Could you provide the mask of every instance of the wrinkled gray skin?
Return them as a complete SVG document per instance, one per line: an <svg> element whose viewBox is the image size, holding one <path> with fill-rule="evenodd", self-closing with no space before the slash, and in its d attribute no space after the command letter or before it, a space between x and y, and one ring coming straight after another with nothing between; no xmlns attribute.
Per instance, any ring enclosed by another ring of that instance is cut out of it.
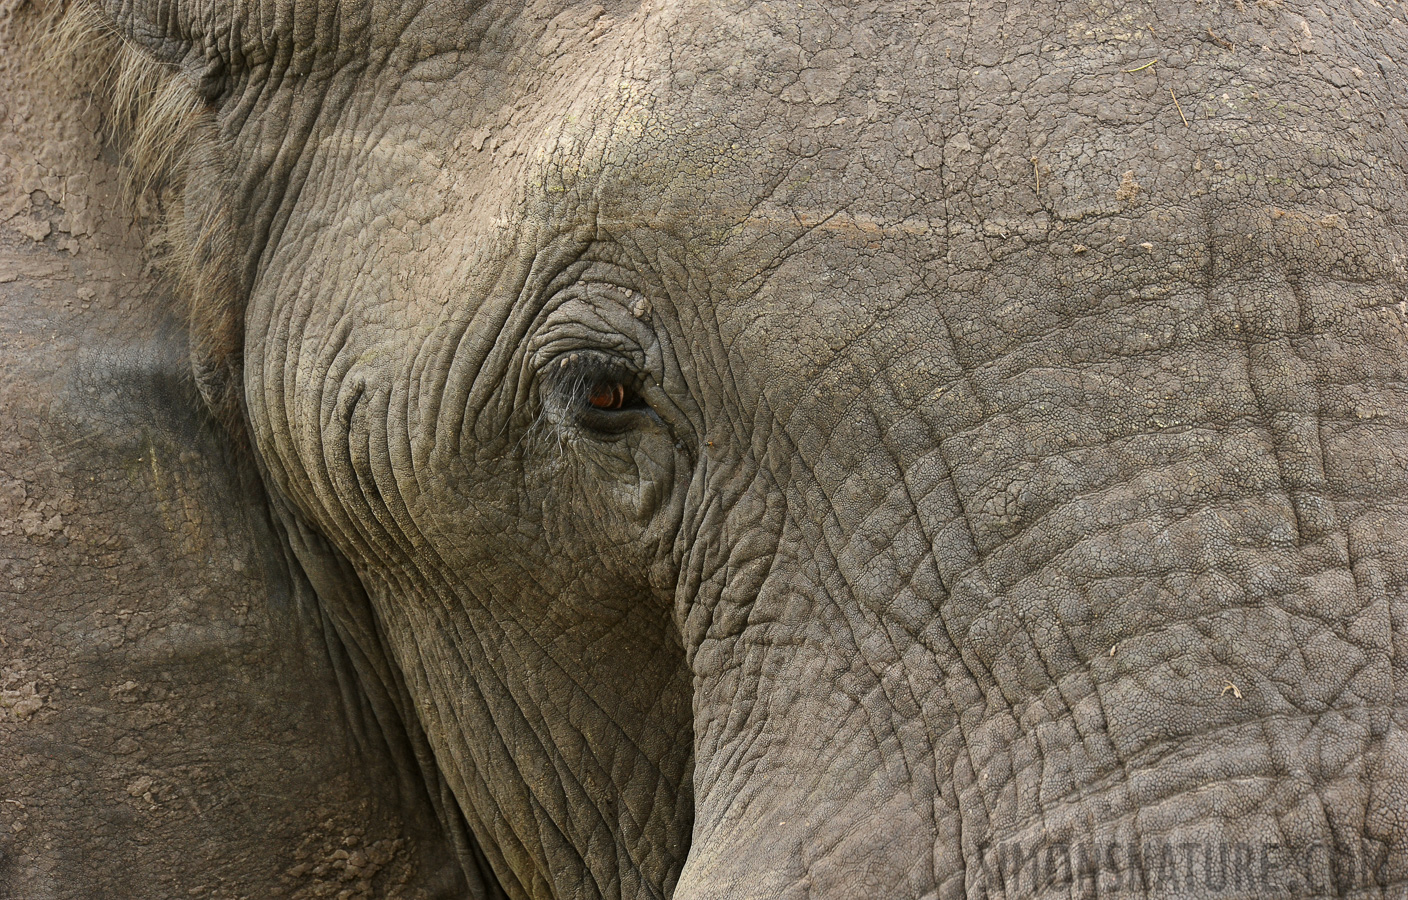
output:
<svg viewBox="0 0 1408 900"><path fill-rule="evenodd" d="M137 0L108 8L123 31L196 77L215 109L246 303L243 394L255 456L290 546L366 679L384 653L473 838L460 852L471 891L521 897L813 898L1067 895L1094 887L1010 878L988 862L996 847L1050 843L1191 845L1252 844L1268 881L1219 896L1333 893L1322 859L1355 860L1354 888L1371 897L1408 883L1407 541L1408 433L1404 268L1408 244L1408 25L1377 3L946 4L412 3L238 4ZM1199 896L1214 886L1124 871L1122 895ZM603 413L589 399L621 383L628 408ZM1269 844L1315 866L1260 862Z"/></svg>

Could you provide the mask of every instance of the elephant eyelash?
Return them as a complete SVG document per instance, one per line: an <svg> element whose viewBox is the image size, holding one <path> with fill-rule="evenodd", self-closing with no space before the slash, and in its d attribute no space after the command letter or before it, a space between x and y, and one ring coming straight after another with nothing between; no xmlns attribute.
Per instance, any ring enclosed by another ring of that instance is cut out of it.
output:
<svg viewBox="0 0 1408 900"><path fill-rule="evenodd" d="M593 431L611 434L622 432L630 427L637 414L650 411L650 407L642 395L640 375L619 362L594 353L573 353L559 359L549 368L555 368L552 391L558 402L578 424Z"/></svg>

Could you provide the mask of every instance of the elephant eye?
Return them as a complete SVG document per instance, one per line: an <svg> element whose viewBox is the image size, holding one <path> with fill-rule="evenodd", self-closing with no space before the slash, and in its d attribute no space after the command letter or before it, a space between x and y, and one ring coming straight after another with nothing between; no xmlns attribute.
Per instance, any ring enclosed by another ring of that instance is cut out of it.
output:
<svg viewBox="0 0 1408 900"><path fill-rule="evenodd" d="M592 411L603 413L616 413L646 408L647 404L637 391L624 379L610 375L604 375L585 379L580 395L581 401Z"/></svg>
<svg viewBox="0 0 1408 900"><path fill-rule="evenodd" d="M601 381L589 387L586 397L586 402L595 409L610 411L619 410L625 407L633 392L628 391L624 384L618 381Z"/></svg>
<svg viewBox="0 0 1408 900"><path fill-rule="evenodd" d="M654 416L650 406L641 394L637 377L629 367L621 362L595 353L584 352L570 354L554 366L558 388L554 391L578 424L593 431L610 434L622 432L640 423L640 415Z"/></svg>

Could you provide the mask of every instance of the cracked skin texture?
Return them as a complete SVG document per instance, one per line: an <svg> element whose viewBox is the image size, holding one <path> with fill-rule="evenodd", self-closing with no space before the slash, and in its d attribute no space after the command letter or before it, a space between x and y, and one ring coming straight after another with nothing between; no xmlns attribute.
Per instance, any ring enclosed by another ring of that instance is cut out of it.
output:
<svg viewBox="0 0 1408 900"><path fill-rule="evenodd" d="M998 4L379 3L229 6L162 0L110 5L116 25L202 85L221 141L213 180L232 212L245 337L242 391L254 453L278 527L363 683L403 680L388 701L426 744L473 844L459 853L472 893L525 897L1058 897L1113 891L1132 896L1394 896L1408 881L1408 750L1404 701L1405 504L1408 25L1376 3L1057 3L1035 15ZM1252 884L1126 868L1091 882L1023 878L992 864L996 848L1145 843L1213 849L1233 841L1287 852ZM639 404L604 415L573 384L629 383Z"/></svg>

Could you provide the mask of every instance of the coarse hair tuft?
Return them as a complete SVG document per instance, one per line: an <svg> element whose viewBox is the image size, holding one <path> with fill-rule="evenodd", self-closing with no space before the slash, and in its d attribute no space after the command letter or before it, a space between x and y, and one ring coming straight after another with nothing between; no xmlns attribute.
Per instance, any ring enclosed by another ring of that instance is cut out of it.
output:
<svg viewBox="0 0 1408 900"><path fill-rule="evenodd" d="M146 218L149 252L181 303L181 313L189 329L192 372L196 386L216 417L235 435L244 435L242 391L243 299L235 264L236 247L225 185L228 170L212 106L201 97L193 77L179 66L161 62L120 34L108 17L89 0L69 0L46 23L39 44L46 65L89 80L93 96L105 105L102 111L110 140L123 156L123 191L137 210L154 209Z"/></svg>

